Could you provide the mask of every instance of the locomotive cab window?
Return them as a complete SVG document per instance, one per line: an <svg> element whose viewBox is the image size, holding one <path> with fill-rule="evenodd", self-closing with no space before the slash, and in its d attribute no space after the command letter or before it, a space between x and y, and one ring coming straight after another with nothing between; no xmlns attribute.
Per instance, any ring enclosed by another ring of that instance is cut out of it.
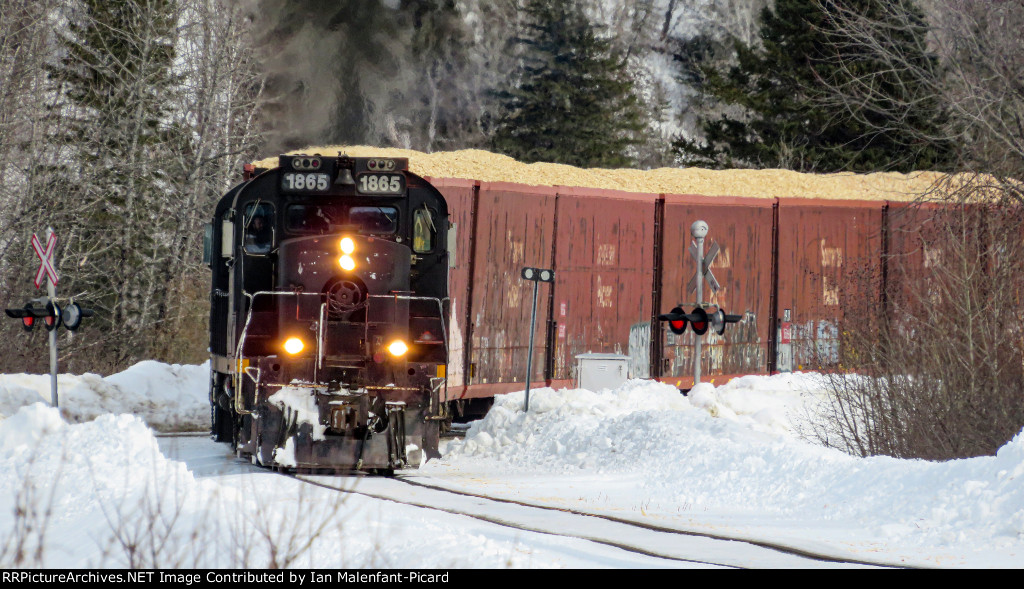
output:
<svg viewBox="0 0 1024 589"><path fill-rule="evenodd" d="M414 252L419 253L425 253L433 251L436 234L436 230L430 210L426 206L416 210L413 217L413 239L412 243Z"/></svg>
<svg viewBox="0 0 1024 589"><path fill-rule="evenodd" d="M245 252L249 254L267 254L272 248L274 234L273 230L274 222L274 207L266 203L255 202L246 206L244 217L244 236L243 241Z"/></svg>
<svg viewBox="0 0 1024 589"><path fill-rule="evenodd" d="M396 232L398 224L398 211L396 207L382 206L357 206L330 204L319 204L315 205L295 204L287 208L287 230L292 233L307 234L325 234L350 229L366 234L377 234L388 235Z"/></svg>

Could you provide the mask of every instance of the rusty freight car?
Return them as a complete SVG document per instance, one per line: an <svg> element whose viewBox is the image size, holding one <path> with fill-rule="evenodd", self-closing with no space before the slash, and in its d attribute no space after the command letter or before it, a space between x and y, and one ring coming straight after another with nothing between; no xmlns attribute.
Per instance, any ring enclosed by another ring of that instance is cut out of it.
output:
<svg viewBox="0 0 1024 589"><path fill-rule="evenodd" d="M532 286L518 277L522 266L554 268L556 283L542 287L534 346L532 386L567 386L574 380L574 355L587 352L614 352L630 355L633 376L656 378L689 387L694 363L692 333L677 336L665 330L657 315L688 299L684 288L695 267L687 252L690 223L703 218L710 226L709 240L722 248L712 267L722 287L709 301L744 319L721 335L706 336L700 364L708 380L739 374L774 372L779 369L781 327L786 324L785 343L792 346L794 370L814 358L827 358L837 350L836 320L843 295L842 282L853 268L885 280L881 261L887 250L903 242L890 236L889 210L927 191L937 174L808 175L778 170L582 170L561 165L523 164L502 156L474 150L438 154L349 146L308 148L302 152L408 158L410 170L427 179L447 200L457 245L453 269L449 273L450 325L446 400L464 402L522 389L525 378ZM249 171L270 167L267 162L256 162Z"/></svg>

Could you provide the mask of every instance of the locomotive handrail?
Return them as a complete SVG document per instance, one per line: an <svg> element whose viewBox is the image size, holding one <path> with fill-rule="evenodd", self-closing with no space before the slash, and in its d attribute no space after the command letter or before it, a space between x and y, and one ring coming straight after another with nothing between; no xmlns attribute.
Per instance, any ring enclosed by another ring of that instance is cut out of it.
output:
<svg viewBox="0 0 1024 589"><path fill-rule="evenodd" d="M393 294L385 295L367 295L367 299L376 298L398 300L431 300L437 303L437 316L440 320L441 324L441 334L444 338L444 349L445 355L449 350L449 345L447 345L447 327L444 323L444 301L452 300L448 297L441 298L433 297L416 296Z"/></svg>
<svg viewBox="0 0 1024 589"><path fill-rule="evenodd" d="M372 298L399 300L409 300L434 301L438 304L439 312L439 319L441 323L442 333L446 359L444 383L444 390L445 398L447 399L448 382L447 373L450 349L448 342L448 329L445 321L443 303L451 300L448 296L443 298L393 294L386 295L367 295L367 302Z"/></svg>
<svg viewBox="0 0 1024 589"><path fill-rule="evenodd" d="M322 371L322 365L325 354L325 347L322 342L324 338L324 328L326 321L326 315L327 303L325 302L321 304L317 339L318 337L317 346L318 351L317 358L316 369L314 373L314 381L318 381L318 376L321 369Z"/></svg>
<svg viewBox="0 0 1024 589"><path fill-rule="evenodd" d="M236 347L235 360L237 367L241 368L242 352L246 340L253 315L254 301L256 296L264 295L279 296L299 296L303 295L321 297L320 293L310 293L290 291L260 291L253 293L243 291L243 295L249 299L249 307L245 324ZM239 414L252 414L252 411L248 411L243 408L242 396L242 383L243 373L248 374L245 369L237 369L233 375L233 382L235 390L235 411ZM319 337L317 344L318 359L321 353ZM314 381L318 375L314 374Z"/></svg>

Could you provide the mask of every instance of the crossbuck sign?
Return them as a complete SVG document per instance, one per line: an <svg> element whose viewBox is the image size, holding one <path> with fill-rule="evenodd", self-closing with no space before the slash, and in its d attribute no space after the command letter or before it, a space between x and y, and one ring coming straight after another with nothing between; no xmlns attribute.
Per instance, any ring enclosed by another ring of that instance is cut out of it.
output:
<svg viewBox="0 0 1024 589"><path fill-rule="evenodd" d="M720 289L720 285L711 270L711 265L721 249L717 242L712 244L706 256L702 254L703 246L703 238L697 238L697 242L691 242L689 249L691 255L697 264L698 270L696 274L689 280L687 287L687 293L697 291L697 284L701 277L707 281L713 293L717 293ZM701 244L698 248L698 242Z"/></svg>
<svg viewBox="0 0 1024 589"><path fill-rule="evenodd" d="M32 234L31 243L32 247L41 262L39 268L35 277L34 284L37 289L42 285L45 277L49 277L51 284L55 286L59 283L59 277L53 264L53 256L57 240L56 234L51 231L49 231L45 251L42 245L36 234Z"/></svg>

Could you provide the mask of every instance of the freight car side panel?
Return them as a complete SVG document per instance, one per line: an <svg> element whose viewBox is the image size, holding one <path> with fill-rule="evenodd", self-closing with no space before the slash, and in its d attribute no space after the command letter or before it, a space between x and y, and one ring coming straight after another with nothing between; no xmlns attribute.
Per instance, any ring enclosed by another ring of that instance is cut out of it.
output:
<svg viewBox="0 0 1024 589"><path fill-rule="evenodd" d="M629 353L630 328L635 323L649 320L651 313L651 288L653 277L654 216L656 195L586 188L559 187L558 191L555 265L556 277L553 292L553 324L550 336L554 342L553 379L575 378L575 355L588 352Z"/></svg>
<svg viewBox="0 0 1024 589"><path fill-rule="evenodd" d="M519 277L523 266L550 268L553 261L555 195L550 187L533 187L509 183L481 183L478 200L470 335L470 384L487 384L499 382L523 382L526 374L526 352L528 344L534 283ZM549 319L546 298L549 285L543 283L540 288L532 368L534 381L542 380L546 353L544 327Z"/></svg>
<svg viewBox="0 0 1024 589"><path fill-rule="evenodd" d="M897 312L902 309L910 309L912 313L918 312L923 304L930 304L926 284L926 276L936 271L935 267L942 263L940 243L950 238L941 230L948 220L947 213L941 206L932 204L890 203L886 215L887 238L886 281L886 305L889 312Z"/></svg>
<svg viewBox="0 0 1024 589"><path fill-rule="evenodd" d="M448 204L450 220L455 226L457 245L455 267L449 270L449 284L450 311L448 319L449 339L449 361L447 369L449 396L455 397L465 382L465 356L468 333L468 315L469 275L471 264L474 192L477 182L473 180L453 179L437 179L427 178L430 183L442 193Z"/></svg>
<svg viewBox="0 0 1024 589"><path fill-rule="evenodd" d="M789 309L795 370L833 366L838 360L840 337L837 326L843 307L862 307L880 299L878 288L881 278L882 212L885 202L857 201L832 201L790 198L779 199L778 256L778 312L781 321Z"/></svg>
<svg viewBox="0 0 1024 589"><path fill-rule="evenodd" d="M720 251L710 268L722 288L714 295L705 281L703 288L705 301L722 306L726 313L745 316L741 322L727 327L722 337L710 331L703 336L701 370L709 379L721 374L762 373L767 370L772 261L773 199L719 197L713 198L690 195L665 195L662 255L661 314L684 302L685 311L691 311L697 294L686 291L687 284L698 268L688 249L693 241L689 227L699 219L709 224L708 237L705 241L705 255L713 243L719 244ZM694 335L689 325L683 335L674 335L660 321L662 344L662 377L687 377L693 375Z"/></svg>

